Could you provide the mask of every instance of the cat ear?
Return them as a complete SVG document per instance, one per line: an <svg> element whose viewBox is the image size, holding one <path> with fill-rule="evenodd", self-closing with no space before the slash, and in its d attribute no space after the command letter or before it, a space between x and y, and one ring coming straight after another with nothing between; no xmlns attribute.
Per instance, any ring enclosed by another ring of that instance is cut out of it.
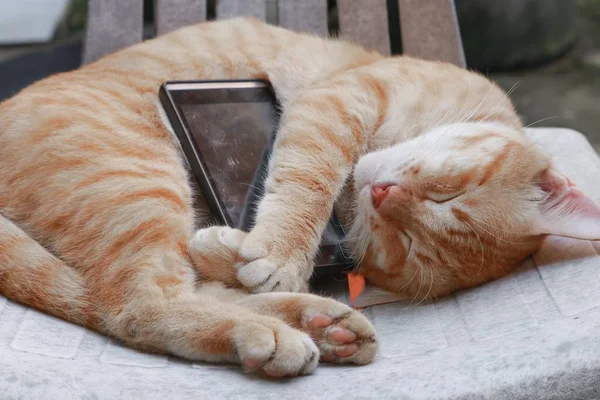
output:
<svg viewBox="0 0 600 400"><path fill-rule="evenodd" d="M548 168L541 175L540 188L548 195L541 206L535 222L534 229L534 234L547 234L589 240L600 240L600 207L582 192L567 178L552 168Z"/></svg>

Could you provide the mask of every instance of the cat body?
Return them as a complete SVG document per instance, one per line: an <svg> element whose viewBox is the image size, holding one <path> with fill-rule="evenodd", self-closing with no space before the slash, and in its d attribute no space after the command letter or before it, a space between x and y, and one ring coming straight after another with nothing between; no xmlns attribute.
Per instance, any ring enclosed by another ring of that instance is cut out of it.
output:
<svg viewBox="0 0 600 400"><path fill-rule="evenodd" d="M503 276L537 248L546 235L581 205L595 217L598 209L551 168L548 158L521 134L522 127L505 93L483 77L447 64L400 57L386 58L351 44L294 33L249 18L193 25L115 53L78 70L43 79L0 105L0 293L11 299L117 338L132 346L196 360L242 363L247 370L259 370L275 377L311 373L319 360L363 364L372 361L377 347L372 326L360 313L332 300L295 292L305 291L322 232L335 205L350 230L350 246L362 263L359 270L380 286L412 296L437 296ZM284 111L255 228L248 234L221 226L193 231L202 216L195 214L185 163L157 102L157 90L164 81L203 79L254 79L268 79L273 85ZM560 231L566 235L589 238L598 234L594 221L585 232Z"/></svg>

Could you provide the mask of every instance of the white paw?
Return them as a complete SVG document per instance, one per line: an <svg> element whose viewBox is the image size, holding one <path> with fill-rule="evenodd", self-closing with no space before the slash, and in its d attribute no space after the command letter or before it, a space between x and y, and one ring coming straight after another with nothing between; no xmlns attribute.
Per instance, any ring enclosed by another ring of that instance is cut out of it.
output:
<svg viewBox="0 0 600 400"><path fill-rule="evenodd" d="M293 292L306 292L308 288L308 280L312 271L312 262L308 261L306 257L296 251L286 251L280 248L278 253L268 251L261 239L257 240L258 235L250 234L243 242L239 250L240 256L249 262L238 265L237 278L242 284L254 293L260 293L276 291Z"/></svg>
<svg viewBox="0 0 600 400"><path fill-rule="evenodd" d="M236 229L225 226L214 226L207 228L198 230L194 235L190 242L190 249L197 251L204 251L222 248L224 246L233 251L237 252L245 238L247 233Z"/></svg>
<svg viewBox="0 0 600 400"><path fill-rule="evenodd" d="M241 261L239 257L239 248L247 233L232 228L220 226L203 229L198 231L189 242L189 253L195 268L202 279L212 281L219 281L231 287L239 287L242 285L237 281L236 274L236 264Z"/></svg>
<svg viewBox="0 0 600 400"><path fill-rule="evenodd" d="M265 317L264 320L241 322L234 331L234 341L239 359L245 370L261 372L273 377L289 377L313 373L318 364L319 358L319 349L307 334L292 328L278 320Z"/></svg>

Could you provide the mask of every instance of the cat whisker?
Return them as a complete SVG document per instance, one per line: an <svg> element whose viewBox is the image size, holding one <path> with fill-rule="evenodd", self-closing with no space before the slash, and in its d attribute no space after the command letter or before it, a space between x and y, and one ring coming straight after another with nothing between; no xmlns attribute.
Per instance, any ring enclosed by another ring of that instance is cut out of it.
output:
<svg viewBox="0 0 600 400"><path fill-rule="evenodd" d="M411 309L412 308L416 308L417 307L425 301L426 301L428 297L431 292L434 285L434 280L433 273L430 269L429 274L430 277L429 282L430 280L429 289L427 292L416 304L412 305ZM419 291L415 297L415 299L418 298L418 295L420 291L420 288Z"/></svg>
<svg viewBox="0 0 600 400"><path fill-rule="evenodd" d="M505 97L507 97L511 95L518 87L520 85L521 81L518 81L511 86L511 87L506 93Z"/></svg>
<svg viewBox="0 0 600 400"><path fill-rule="evenodd" d="M446 121L447 114L451 111L455 110L454 109L453 107L448 107L441 120L439 124L437 125L441 126L444 125L448 125L452 123L455 116L454 114L450 114L450 117L448 121ZM470 99L471 87L470 81L466 81L467 87L467 94L464 99Z"/></svg>
<svg viewBox="0 0 600 400"><path fill-rule="evenodd" d="M443 137L439 136L431 140L427 147L423 149L423 158L427 159L426 158L433 153L434 150L436 145L442 138ZM440 126L444 126L441 124L437 125ZM430 130L430 127L426 128Z"/></svg>
<svg viewBox="0 0 600 400"><path fill-rule="evenodd" d="M453 117L453 115L451 113L449 121L446 121L446 119L448 116L448 115L452 109L452 107L447 107L446 111L442 117L441 122L440 120L440 125L448 125L452 119Z"/></svg>
<svg viewBox="0 0 600 400"><path fill-rule="evenodd" d="M505 229L499 228L473 216L470 216L470 218L481 224L485 225L493 229L503 233L519 235L523 235L523 232L510 231ZM523 242L526 243L528 242Z"/></svg>
<svg viewBox="0 0 600 400"><path fill-rule="evenodd" d="M440 280L443 280L443 278L439 271L438 270L435 266L436 265L431 265L430 267L431 269Z"/></svg>
<svg viewBox="0 0 600 400"><path fill-rule="evenodd" d="M423 268L418 267L417 270L419 273L419 287L417 292L411 301L405 308L405 309L409 309L414 307L414 302L417 300L423 286L423 282L424 278L423 273Z"/></svg>
<svg viewBox="0 0 600 400"><path fill-rule="evenodd" d="M520 83L520 81L518 81L511 87L490 111L486 114L482 120L482 122L485 122L491 116L498 106L514 92Z"/></svg>
<svg viewBox="0 0 600 400"><path fill-rule="evenodd" d="M558 118L561 116L555 115L557 116L553 116L545 118L539 120L529 124L523 127L526 128L527 128L539 123L549 120Z"/></svg>
<svg viewBox="0 0 600 400"><path fill-rule="evenodd" d="M422 301L417 304L417 306L428 299L431 292L433 288L435 282L434 275L434 268L430 268L430 273L431 277L430 281L430 285L429 289L427 293L424 297Z"/></svg>
<svg viewBox="0 0 600 400"><path fill-rule="evenodd" d="M426 132L431 129L437 127L435 126L440 126L449 125L454 117L451 113L449 120L450 121L446 121L449 112L452 111L452 107L447 107L446 111L440 121L438 122L439 111L436 113L435 118L431 118L431 122L426 126L421 128L421 132ZM428 146L423 150L424 157L430 155L438 141L442 139L439 137L434 140L430 142ZM470 84L468 87L468 92L470 92ZM413 124L413 131L416 124Z"/></svg>
<svg viewBox="0 0 600 400"><path fill-rule="evenodd" d="M415 278L419 269L417 268L415 268L415 272L409 281L399 288L398 287L397 292L399 292L409 286L410 284Z"/></svg>
<svg viewBox="0 0 600 400"><path fill-rule="evenodd" d="M486 233L498 240L505 243L515 244L520 245L524 245L529 243L531 242L523 241L525 242L520 242L510 241L502 238L496 235L495 235L482 227L474 221L473 220L474 225Z"/></svg>
<svg viewBox="0 0 600 400"><path fill-rule="evenodd" d="M484 258L485 256L483 244L479 235L475 230L470 224L463 220L462 222L466 224L476 236L478 240L480 245L481 257L481 262L480 267L477 274L479 275L483 268L484 262Z"/></svg>
<svg viewBox="0 0 600 400"><path fill-rule="evenodd" d="M532 243L531 241L526 241L516 242L507 240L494 235L490 232L484 229L480 224L483 224L487 226L500 232L505 233L523 236L523 232L510 231L496 227L477 218L473 216L469 218L473 219L476 226L497 239L502 241L506 243L519 244L523 244L521 245Z"/></svg>
<svg viewBox="0 0 600 400"><path fill-rule="evenodd" d="M239 185L248 186L250 188L255 189L262 193L266 192L264 187L259 187L255 185L251 184L243 183L243 182Z"/></svg>
<svg viewBox="0 0 600 400"><path fill-rule="evenodd" d="M493 88L494 87L490 85L490 86L486 94L479 103L476 108L474 108L471 112L461 119L460 118L459 123L463 123L467 121L473 117L479 110L481 107L487 100Z"/></svg>

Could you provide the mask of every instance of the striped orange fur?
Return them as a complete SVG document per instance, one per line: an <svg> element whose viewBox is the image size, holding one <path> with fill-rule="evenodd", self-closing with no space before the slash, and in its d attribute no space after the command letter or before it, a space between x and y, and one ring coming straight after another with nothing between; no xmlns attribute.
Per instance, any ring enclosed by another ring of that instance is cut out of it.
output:
<svg viewBox="0 0 600 400"><path fill-rule="evenodd" d="M11 299L112 336L132 346L196 360L240 363L248 370L258 370L275 377L311 373L319 361L364 364L373 361L377 346L371 324L359 313L335 301L306 294L282 293L305 290L322 232L337 201L338 213L350 228L349 245L362 262L359 270L378 285L417 297L436 296L502 276L538 247L543 235L554 232L558 219L551 217L563 198L578 206L584 198L551 169L547 157L521 134L522 126L503 92L483 77L450 65L401 57L386 58L349 43L294 33L249 18L193 25L115 53L73 72L58 74L31 85L0 106L0 292ZM203 223L192 206L203 202L195 197L176 142L159 109L156 91L165 80L268 78L274 86L284 112L255 229L248 234L224 227L209 227L194 233L196 221ZM587 236L564 228L560 233ZM558 199L545 208L546 199Z"/></svg>

